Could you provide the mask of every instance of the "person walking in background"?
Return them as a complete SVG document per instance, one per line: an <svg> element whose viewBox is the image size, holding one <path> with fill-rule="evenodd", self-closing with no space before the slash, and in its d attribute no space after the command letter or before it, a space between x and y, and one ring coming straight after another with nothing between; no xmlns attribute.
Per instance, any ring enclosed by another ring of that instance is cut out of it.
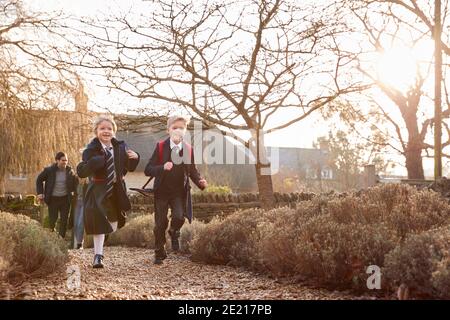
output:
<svg viewBox="0 0 450 320"><path fill-rule="evenodd" d="M185 220L185 216L192 222L192 206L189 177L202 190L207 187L207 182L200 175L195 164L192 148L189 144L183 141L189 121L186 117L176 115L169 118L167 122L167 130L169 137L165 140L159 141L145 169L145 175L154 177L155 179L153 187L155 199L154 203L155 207L155 225L154 229L155 243L155 264L162 264L167 255L165 249L166 235L165 235L168 225L168 220L167 216L169 206L171 209L171 218L169 232L171 239L172 249L176 252L180 247L179 242L180 230Z"/></svg>
<svg viewBox="0 0 450 320"><path fill-rule="evenodd" d="M49 226L51 230L54 230L59 214L60 218L59 234L63 239L66 233L68 219L72 197L76 191L78 183L78 179L75 175L72 169L68 164L68 156L63 152L58 152L55 157L55 164L45 168L38 176L36 182L36 188L39 200L44 202L48 205L49 219Z"/></svg>
<svg viewBox="0 0 450 320"><path fill-rule="evenodd" d="M127 194L124 177L128 171L134 171L139 163L139 154L129 149L124 141L120 141L115 138L117 126L113 118L106 115L102 115L95 118L93 122L93 129L95 137L87 146L82 155L82 160L77 167L77 173L80 178L90 177L83 203L84 213L84 222L86 234L93 235L94 249L93 268L103 268L103 249L105 238L105 234L109 234L125 225L125 212L132 208Z"/></svg>

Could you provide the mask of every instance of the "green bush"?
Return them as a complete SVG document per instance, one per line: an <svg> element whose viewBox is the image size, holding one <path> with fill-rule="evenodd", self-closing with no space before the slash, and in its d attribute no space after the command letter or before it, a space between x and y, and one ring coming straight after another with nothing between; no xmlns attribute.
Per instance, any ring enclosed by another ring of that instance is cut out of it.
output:
<svg viewBox="0 0 450 320"><path fill-rule="evenodd" d="M397 286L403 283L420 295L428 296L446 299L450 298L450 225L444 227L419 234L414 234L407 238L405 242L397 246L394 250L387 254L383 273L390 282L392 286Z"/></svg>
<svg viewBox="0 0 450 320"><path fill-rule="evenodd" d="M225 194L230 194L232 193L232 189L228 186L212 185L208 185L208 186L202 193L206 193Z"/></svg>
<svg viewBox="0 0 450 320"><path fill-rule="evenodd" d="M43 228L35 221L27 217L20 215L15 215L8 213L0 212L0 244L1 270L4 277L10 279L22 275L40 276L52 273L64 265L67 260L68 256L66 243L56 234Z"/></svg>

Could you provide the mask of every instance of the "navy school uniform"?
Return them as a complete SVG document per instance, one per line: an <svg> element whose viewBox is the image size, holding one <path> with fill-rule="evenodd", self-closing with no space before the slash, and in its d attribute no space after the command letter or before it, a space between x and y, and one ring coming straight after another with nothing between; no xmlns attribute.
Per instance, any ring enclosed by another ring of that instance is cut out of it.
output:
<svg viewBox="0 0 450 320"><path fill-rule="evenodd" d="M139 154L137 159L129 159L126 150L126 143L113 138L111 142L113 148L114 162L116 177L112 197L106 198L106 181L107 173L105 153L101 143L98 138L94 138L87 146L82 155L82 160L77 167L77 175L82 178L89 177L89 181L84 200L84 222L86 234L105 234L113 232L110 222L118 221L118 228L125 226L125 212L131 209L131 205L127 193L125 182L123 178L127 172L131 172L135 170L139 162Z"/></svg>
<svg viewBox="0 0 450 320"><path fill-rule="evenodd" d="M190 163L182 163L183 171L183 177L179 183L181 185L174 185L169 188L165 187L162 193L170 192L169 189L174 192L180 192L183 200L185 215L188 219L192 223L193 215L190 179L201 189L205 189L200 184L201 176L195 164L192 147L185 142L182 141L183 145L182 149L184 153L191 149L190 156ZM155 195L155 202L157 202L159 196L161 196L160 190L167 175L167 171L164 168L164 163L168 162L171 157L170 138L167 139L158 143L163 143L163 149L162 161L160 161L159 148L157 145L144 171L145 175L154 177L154 183L153 188ZM172 181L178 181L173 176Z"/></svg>

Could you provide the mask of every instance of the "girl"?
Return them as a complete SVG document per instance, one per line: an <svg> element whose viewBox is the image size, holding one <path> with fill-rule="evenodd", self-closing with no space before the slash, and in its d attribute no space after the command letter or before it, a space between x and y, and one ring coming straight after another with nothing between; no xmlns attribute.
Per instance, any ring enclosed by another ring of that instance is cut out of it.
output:
<svg viewBox="0 0 450 320"><path fill-rule="evenodd" d="M105 235L113 232L125 224L125 214L131 207L126 191L126 187L123 178L128 171L134 171L139 162L139 154L129 149L124 141L119 141L114 137L118 127L112 117L102 115L95 118L93 122L93 129L96 137L88 144L82 155L82 160L77 167L77 173L80 178L89 177L89 182L84 199L84 219L86 234L92 234L94 243L94 268L103 268L103 246L105 239Z"/></svg>

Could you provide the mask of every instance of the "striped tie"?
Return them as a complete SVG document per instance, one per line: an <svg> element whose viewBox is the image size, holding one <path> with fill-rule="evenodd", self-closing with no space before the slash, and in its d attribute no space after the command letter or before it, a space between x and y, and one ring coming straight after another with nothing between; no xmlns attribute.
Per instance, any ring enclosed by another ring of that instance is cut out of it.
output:
<svg viewBox="0 0 450 320"><path fill-rule="evenodd" d="M106 187L107 185L106 197L108 198L112 195L114 179L115 179L115 175L114 160L112 154L110 150L111 148L107 149L106 150L106 160L107 172Z"/></svg>

